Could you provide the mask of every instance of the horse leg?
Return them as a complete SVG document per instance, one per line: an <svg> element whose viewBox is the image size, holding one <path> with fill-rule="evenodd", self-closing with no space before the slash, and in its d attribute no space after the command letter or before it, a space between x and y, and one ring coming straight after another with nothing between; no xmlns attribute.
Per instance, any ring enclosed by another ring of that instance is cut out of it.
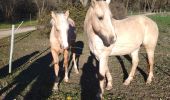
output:
<svg viewBox="0 0 170 100"><path fill-rule="evenodd" d="M67 82L68 82L68 62L69 54L68 50L64 50L64 62L65 74L64 81Z"/></svg>
<svg viewBox="0 0 170 100"><path fill-rule="evenodd" d="M74 52L72 57L74 58L72 58L74 65L74 67L76 74L80 74L79 73L76 61L76 52L75 54Z"/></svg>
<svg viewBox="0 0 170 100"><path fill-rule="evenodd" d="M147 82L145 83L150 84L151 83L153 76L153 71L154 57L154 48L147 48L146 46L146 50L148 58L149 66L148 65L149 71L148 70L149 73L149 77L148 75Z"/></svg>
<svg viewBox="0 0 170 100"><path fill-rule="evenodd" d="M58 77L59 67L59 63L58 65L59 61L59 60L57 52L55 49L51 49L52 56L54 61L53 64L54 62L54 71L56 76L55 81L53 88L54 90L58 90L59 78Z"/></svg>
<svg viewBox="0 0 170 100"><path fill-rule="evenodd" d="M106 68L108 59L107 58L103 58L99 60L99 77L98 75L99 80L100 90L98 94L96 95L102 99L103 97L102 96L104 92L104 79L106 72Z"/></svg>
<svg viewBox="0 0 170 100"><path fill-rule="evenodd" d="M112 77L108 67L107 65L106 70L106 75L108 82L106 88L106 90L111 90L112 88Z"/></svg>
<svg viewBox="0 0 170 100"><path fill-rule="evenodd" d="M133 79L137 66L139 61L138 54L139 49L135 50L135 51L131 53L132 61L132 68L129 75L127 79L125 80L124 85L129 85L130 83Z"/></svg>

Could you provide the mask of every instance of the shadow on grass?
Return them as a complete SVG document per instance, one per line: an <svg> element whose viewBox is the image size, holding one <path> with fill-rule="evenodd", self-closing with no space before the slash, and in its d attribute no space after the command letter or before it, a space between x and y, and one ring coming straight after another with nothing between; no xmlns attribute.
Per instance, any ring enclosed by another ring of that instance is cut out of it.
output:
<svg viewBox="0 0 170 100"><path fill-rule="evenodd" d="M90 55L92 56L89 56L87 61L84 65L82 69L82 75L80 80L81 88L81 100L97 100L98 98L96 96L99 90L99 81L97 77L98 68L96 66L97 65L98 66L98 63L92 54ZM93 63L93 62L96 61L96 64L95 66Z"/></svg>
<svg viewBox="0 0 170 100"><path fill-rule="evenodd" d="M40 57L31 64L28 67L28 68L19 73L19 75L14 78L12 83L7 85L7 87L3 88L0 93L1 94L8 90L7 94L2 98L5 100L12 100L18 97L18 95L22 95L24 100L39 100L48 98L51 94L52 92L52 88L54 81L54 73L53 68L49 67L49 66L52 61L51 53L49 53L44 56ZM20 60L22 60L21 58Z"/></svg>
<svg viewBox="0 0 170 100"><path fill-rule="evenodd" d="M12 62L12 75L14 73L16 69L25 64L30 58L39 53L40 52L36 51L28 55L24 56L20 58L15 61ZM8 74L9 66L10 65L7 65L3 67L0 69L0 78L6 77L9 73Z"/></svg>
<svg viewBox="0 0 170 100"><path fill-rule="evenodd" d="M116 56L116 57L120 64L122 69L123 75L124 73L123 78L123 82L128 78L128 74L127 69L126 69L123 61L121 57L120 56Z"/></svg>
<svg viewBox="0 0 170 100"><path fill-rule="evenodd" d="M116 56L116 57L121 65L122 70L124 75L123 79L123 83L128 77L128 74L127 69L126 69L123 61L121 57L122 56ZM146 82L147 79L147 75L141 68L137 67L137 69L141 74ZM132 65L132 58L128 55L124 55L124 58L130 62ZM130 65L130 67L131 67L131 66Z"/></svg>

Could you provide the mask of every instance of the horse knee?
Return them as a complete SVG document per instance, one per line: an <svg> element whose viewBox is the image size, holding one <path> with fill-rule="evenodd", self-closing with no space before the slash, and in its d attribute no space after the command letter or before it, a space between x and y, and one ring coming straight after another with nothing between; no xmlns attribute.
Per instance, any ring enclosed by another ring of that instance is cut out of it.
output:
<svg viewBox="0 0 170 100"><path fill-rule="evenodd" d="M139 62L139 61L138 57L136 60L135 58L132 62L133 65L131 66L137 66Z"/></svg>
<svg viewBox="0 0 170 100"><path fill-rule="evenodd" d="M102 66L102 69L100 65L99 67L99 73L98 77L100 81L103 80L104 80L106 72L105 74L105 68L104 70Z"/></svg>
<svg viewBox="0 0 170 100"><path fill-rule="evenodd" d="M67 65L68 63L68 59L64 59L64 65Z"/></svg>
<svg viewBox="0 0 170 100"><path fill-rule="evenodd" d="M107 71L106 76L107 80L108 80L106 88L106 90L111 90L112 88L112 77L109 71L108 73Z"/></svg>
<svg viewBox="0 0 170 100"><path fill-rule="evenodd" d="M54 65L54 70L56 77L58 77L59 69L59 65L57 64Z"/></svg>
<svg viewBox="0 0 170 100"><path fill-rule="evenodd" d="M131 54L132 58L132 64L133 66L137 66L139 61L138 53L139 49L138 49Z"/></svg>
<svg viewBox="0 0 170 100"><path fill-rule="evenodd" d="M58 55L58 51L54 48L52 48L51 51L54 62L54 64L58 63L59 61Z"/></svg>
<svg viewBox="0 0 170 100"><path fill-rule="evenodd" d="M104 74L99 73L98 78L101 82L102 79L103 81L105 77Z"/></svg>
<svg viewBox="0 0 170 100"><path fill-rule="evenodd" d="M147 47L146 52L147 50L148 62L149 66L148 67L148 72L152 72L153 71L154 59L154 50L152 49L148 49Z"/></svg>
<svg viewBox="0 0 170 100"><path fill-rule="evenodd" d="M99 65L99 79L102 80L103 80L106 74L107 69L108 71L107 67L108 69L107 65L108 59L106 58L102 58L101 60L100 58Z"/></svg>
<svg viewBox="0 0 170 100"><path fill-rule="evenodd" d="M151 52L147 54L148 56L149 65L153 65L154 61L154 54L155 53Z"/></svg>

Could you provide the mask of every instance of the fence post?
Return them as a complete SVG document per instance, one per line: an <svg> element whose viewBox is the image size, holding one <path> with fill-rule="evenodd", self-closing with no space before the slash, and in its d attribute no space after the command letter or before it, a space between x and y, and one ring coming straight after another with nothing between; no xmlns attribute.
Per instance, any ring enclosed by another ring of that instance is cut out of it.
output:
<svg viewBox="0 0 170 100"><path fill-rule="evenodd" d="M14 31L15 25L12 25L11 39L10 52L9 65L9 73L11 73L12 65L12 58L13 54L14 40Z"/></svg>

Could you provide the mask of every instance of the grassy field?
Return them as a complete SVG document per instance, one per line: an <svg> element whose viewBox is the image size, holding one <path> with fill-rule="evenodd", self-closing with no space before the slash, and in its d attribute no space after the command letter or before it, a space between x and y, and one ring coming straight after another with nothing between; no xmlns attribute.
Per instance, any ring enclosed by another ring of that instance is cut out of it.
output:
<svg viewBox="0 0 170 100"><path fill-rule="evenodd" d="M33 20L31 21L24 21L22 25L22 27L30 26L37 25L37 20ZM0 23L0 29L2 29L11 28L12 26L12 24L10 23ZM16 26L17 26L23 21L15 23L13 24Z"/></svg>
<svg viewBox="0 0 170 100"><path fill-rule="evenodd" d="M13 64L12 73L8 74L9 45L9 37L0 40L0 95L1 95L0 99L10 100L14 99L21 100L56 100L94 100L99 87L98 84L98 80L96 77L96 65L94 57L90 55L89 50L87 43L87 39L83 32L79 33L77 39L76 45L84 50L77 50L77 52L82 55L78 56L77 55L80 74L74 74L74 69L72 69L72 63L70 63L70 78L69 83L66 83L61 80L60 86L60 90L57 92L52 91L52 87L54 82L54 74L53 67L50 66L52 59L49 47L49 39L42 33L36 31L32 32L19 34L15 37L15 46L13 59ZM166 100L170 99L170 37L170 16L154 15L149 17L156 21L159 27L160 31L158 43L155 53L155 62L154 73L155 77L153 82L150 86L145 84L147 73L146 55L142 46L140 55L140 62L133 81L129 86L124 86L123 82L126 78L131 68L131 64L129 60L128 56L124 56L110 57L109 62L109 66L113 79L113 88L110 92L105 90L105 95L104 93L105 100L122 100L127 99L136 100L140 99L149 100ZM62 61L62 56L60 60Z"/></svg>

